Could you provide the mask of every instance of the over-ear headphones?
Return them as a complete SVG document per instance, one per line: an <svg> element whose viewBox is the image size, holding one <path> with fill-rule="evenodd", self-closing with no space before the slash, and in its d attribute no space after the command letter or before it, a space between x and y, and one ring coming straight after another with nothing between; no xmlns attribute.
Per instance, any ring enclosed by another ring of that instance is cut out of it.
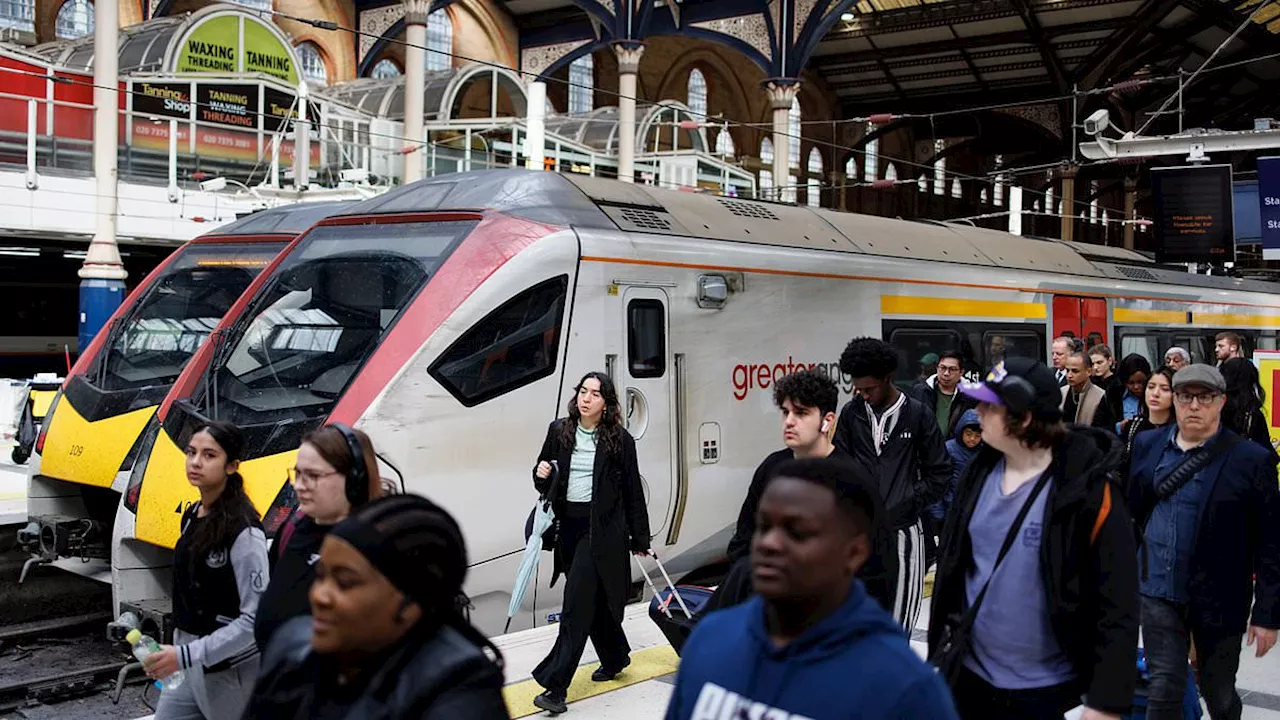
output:
<svg viewBox="0 0 1280 720"><path fill-rule="evenodd" d="M356 507L369 500L369 479L362 448L358 438L352 428L342 422L334 422L329 424L344 437L351 455L351 470L347 473L345 486L346 496L352 508Z"/></svg>

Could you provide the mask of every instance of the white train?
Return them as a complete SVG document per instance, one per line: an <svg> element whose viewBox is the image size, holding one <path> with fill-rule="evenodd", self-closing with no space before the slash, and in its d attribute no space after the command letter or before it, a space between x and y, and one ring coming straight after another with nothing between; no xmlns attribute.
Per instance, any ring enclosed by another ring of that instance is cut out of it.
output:
<svg viewBox="0 0 1280 720"><path fill-rule="evenodd" d="M242 467L250 495L274 527L292 499L285 475L303 433L330 419L353 423L369 432L408 490L428 495L456 513L467 536L472 565L467 586L483 629L500 629L523 541L523 522L535 498L529 472L549 421L561 414L575 382L587 370L604 369L615 379L638 449L655 549L680 573L721 556L753 470L781 442L771 383L798 366L814 366L836 374L839 352L853 335L884 336L904 353L904 382L915 378L919 356L951 347L963 349L972 373L1007 355L1046 356L1046 339L1065 331L1111 339L1121 354L1138 351L1154 359L1175 341L1202 355L1219 328L1248 328L1255 346L1274 347L1280 299L1266 283L1190 275L1154 265L1136 253L1026 238L962 226L902 221L653 188L573 175L517 171L490 171L436 177L353 206L302 234L249 288L175 384L145 435L114 526L113 575L118 603L161 599L167 594L169 553L184 505L196 498L183 474L183 444L203 417L230 420L247 429L250 452ZM559 605L559 593L546 590L548 563L514 628L540 624ZM851 379L839 378L847 398Z"/></svg>

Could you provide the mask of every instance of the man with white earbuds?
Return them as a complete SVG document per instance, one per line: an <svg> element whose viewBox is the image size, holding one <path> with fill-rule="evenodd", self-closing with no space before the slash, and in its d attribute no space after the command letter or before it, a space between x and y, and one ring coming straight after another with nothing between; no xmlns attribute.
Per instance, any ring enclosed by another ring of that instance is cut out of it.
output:
<svg viewBox="0 0 1280 720"><path fill-rule="evenodd" d="M709 607L726 607L746 599L750 594L750 551L760 499L776 468L792 458L830 458L853 464L856 460L834 445L831 437L835 424L839 398L836 382L816 370L801 370L778 380L774 386L774 402L779 409L785 448L768 455L756 469L740 512L735 533L729 544L727 553L733 567L722 585L724 591L707 603ZM882 554L884 538L878 527L873 529L873 555L860 574L869 594L883 605L892 603L891 590L885 577Z"/></svg>

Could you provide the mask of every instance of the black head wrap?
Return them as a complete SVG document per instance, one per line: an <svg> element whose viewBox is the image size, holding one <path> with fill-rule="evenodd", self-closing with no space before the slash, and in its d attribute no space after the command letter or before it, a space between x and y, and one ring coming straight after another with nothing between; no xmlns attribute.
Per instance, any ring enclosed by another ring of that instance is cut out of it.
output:
<svg viewBox="0 0 1280 720"><path fill-rule="evenodd" d="M405 494L384 497L362 506L332 530L332 535L350 543L403 594L429 611L442 611L453 607L460 592L467 568L466 548L459 525L447 511L421 496Z"/></svg>

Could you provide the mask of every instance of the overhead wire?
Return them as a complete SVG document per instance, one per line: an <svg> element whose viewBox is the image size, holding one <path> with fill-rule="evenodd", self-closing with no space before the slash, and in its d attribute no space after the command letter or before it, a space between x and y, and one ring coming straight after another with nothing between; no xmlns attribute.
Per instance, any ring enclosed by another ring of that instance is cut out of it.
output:
<svg viewBox="0 0 1280 720"><path fill-rule="evenodd" d="M875 115L830 121L826 120L801 121L801 125L824 123L872 122L887 117L895 121L905 119L927 119L931 122L940 117L1058 102L1082 95L1094 95L1174 80L1178 76L1160 76L1120 82L1107 87L1026 101L999 103L931 112ZM768 129L772 134L784 136L793 141L806 141L811 145L852 153L862 152L861 144L852 146L789 132L772 132L772 123L735 120L682 106L682 111L718 125L738 127L755 130ZM406 47L411 45L407 40L389 37L341 25L335 21L304 17L274 9L245 10L260 17L273 16L290 20L323 30L348 33L358 37L381 39ZM971 175L950 169L947 174L951 177L992 186L1003 182L1005 176L1061 166L1060 162L1032 168L999 168L984 176ZM427 52L439 54L462 61L518 74L522 77L538 77L535 73L511 68L496 62L472 57L423 45L413 45ZM1208 64L1221 49L1245 27L1246 22L1196 71L1213 72L1280 57L1280 52L1245 59L1209 69ZM422 147L450 147L446 144L409 138L370 130L359 130L362 135L393 140ZM571 88L577 87L620 99L624 97L621 93L564 79L547 77L544 81L557 83ZM34 73L13 68L0 69L43 79L89 87L98 87L93 83L65 77ZM880 159L917 169L932 170L933 165L881 154ZM317 128L347 130L343 124L327 123L317 119L307 121ZM842 187L865 187L882 181L841 185L820 183L821 189L838 189ZM790 185L774 185L774 190L813 187L805 183ZM1261 4L1249 17L1250 22L1257 12L1270 2ZM125 89L120 92L143 94L136 90ZM1076 200L1075 205L1088 206L1087 202ZM386 151L386 154L398 154L402 151ZM266 117L266 113L259 111L257 116ZM906 179L896 184L917 181ZM201 105L193 97L192 105ZM281 119L282 125L292 119ZM665 101L656 101L655 105L662 105ZM492 128L484 132L493 132L498 128ZM509 125L517 124L513 118Z"/></svg>

